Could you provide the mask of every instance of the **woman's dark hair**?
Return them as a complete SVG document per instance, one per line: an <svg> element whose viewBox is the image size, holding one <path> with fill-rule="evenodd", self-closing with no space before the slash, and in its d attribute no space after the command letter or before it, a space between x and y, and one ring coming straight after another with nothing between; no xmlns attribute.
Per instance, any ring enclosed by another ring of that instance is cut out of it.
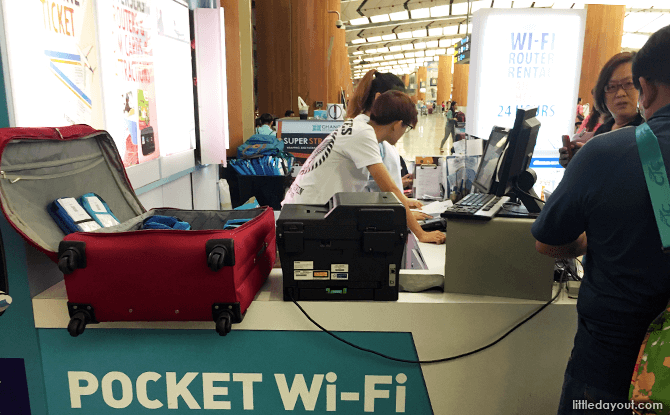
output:
<svg viewBox="0 0 670 415"><path fill-rule="evenodd" d="M600 112L604 114L609 114L610 112L606 105L605 96L605 88L615 70L624 63L632 62L636 54L635 52L623 52L615 55L606 62L600 72L593 94L595 108Z"/></svg>
<svg viewBox="0 0 670 415"><path fill-rule="evenodd" d="M286 111L284 116L287 117L291 117L295 115L294 111L290 110L288 110Z"/></svg>
<svg viewBox="0 0 670 415"><path fill-rule="evenodd" d="M601 114L596 108L592 108L590 112L587 122L585 126L585 131L590 132L594 131L595 128L598 123L601 116Z"/></svg>
<svg viewBox="0 0 670 415"><path fill-rule="evenodd" d="M273 123L274 119L274 118L271 114L267 113L265 113L260 116L261 125L262 124L267 124L271 125Z"/></svg>
<svg viewBox="0 0 670 415"><path fill-rule="evenodd" d="M366 73L357 86L349 103L347 114L347 118L353 118L360 114L371 110L376 93L384 93L390 90L405 92L405 86L402 80L394 74L388 73L380 73L373 69Z"/></svg>
<svg viewBox="0 0 670 415"><path fill-rule="evenodd" d="M451 103L449 107L450 108L448 109L453 111L455 106L458 104L456 103L458 102L455 101L451 102Z"/></svg>
<svg viewBox="0 0 670 415"><path fill-rule="evenodd" d="M388 125L397 121L402 121L405 125L415 127L418 121L416 107L409 96L403 92L395 90L391 90L381 94L374 102L371 109L370 119L379 125Z"/></svg>
<svg viewBox="0 0 670 415"><path fill-rule="evenodd" d="M637 90L642 90L638 79L641 77L645 78L648 82L659 82L670 86L670 56L668 53L670 46L670 26L667 26L652 34L645 44L638 52L634 58L632 68L633 78L633 82Z"/></svg>

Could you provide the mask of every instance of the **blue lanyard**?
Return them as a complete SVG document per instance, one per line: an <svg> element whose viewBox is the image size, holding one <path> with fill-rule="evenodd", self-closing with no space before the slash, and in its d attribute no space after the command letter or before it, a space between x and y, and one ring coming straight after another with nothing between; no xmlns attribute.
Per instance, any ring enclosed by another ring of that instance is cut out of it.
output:
<svg viewBox="0 0 670 415"><path fill-rule="evenodd" d="M657 138L648 125L645 123L636 127L636 140L639 154L642 165L656 220L660 235L664 253L670 253L670 186L668 183L668 176L664 164Z"/></svg>

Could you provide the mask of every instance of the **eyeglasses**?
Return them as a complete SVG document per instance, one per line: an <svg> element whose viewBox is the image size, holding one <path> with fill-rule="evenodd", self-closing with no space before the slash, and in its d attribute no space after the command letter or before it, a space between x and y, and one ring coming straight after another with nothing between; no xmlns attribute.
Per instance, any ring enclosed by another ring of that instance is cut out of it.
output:
<svg viewBox="0 0 670 415"><path fill-rule="evenodd" d="M621 87L624 91L628 91L634 89L634 83L631 81L626 81L622 83L610 83L606 85L604 89L605 93L609 94L616 93Z"/></svg>
<svg viewBox="0 0 670 415"><path fill-rule="evenodd" d="M403 122L403 124L406 128L405 133L409 133L414 127L410 125Z"/></svg>

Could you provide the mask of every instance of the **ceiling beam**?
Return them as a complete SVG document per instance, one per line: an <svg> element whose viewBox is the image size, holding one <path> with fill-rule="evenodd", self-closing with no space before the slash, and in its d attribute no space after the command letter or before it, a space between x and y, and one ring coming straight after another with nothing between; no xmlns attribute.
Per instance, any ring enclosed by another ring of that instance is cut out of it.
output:
<svg viewBox="0 0 670 415"><path fill-rule="evenodd" d="M346 31L353 31L371 29L393 26L411 24L430 23L439 21L465 19L469 16L467 15L453 15L449 16L434 18L411 19L396 21L392 21L379 23L375 23L364 25L346 25Z"/></svg>
<svg viewBox="0 0 670 415"><path fill-rule="evenodd" d="M361 50L360 47L373 46L400 46L411 43L427 41L434 40L438 40L456 38L462 38L467 35L464 32L459 34L447 35L443 35L428 37L395 40L375 42L371 43L355 44L347 47L350 49L354 48L357 50Z"/></svg>

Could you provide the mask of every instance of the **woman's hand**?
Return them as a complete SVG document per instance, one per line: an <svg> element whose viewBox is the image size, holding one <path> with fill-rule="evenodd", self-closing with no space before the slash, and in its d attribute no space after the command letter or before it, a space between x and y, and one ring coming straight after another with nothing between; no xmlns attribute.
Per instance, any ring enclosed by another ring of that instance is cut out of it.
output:
<svg viewBox="0 0 670 415"><path fill-rule="evenodd" d="M568 151L567 147L561 147L559 150L559 163L566 169L570 161L574 156L577 151L582 148L585 143L579 142L571 142L571 155Z"/></svg>
<svg viewBox="0 0 670 415"><path fill-rule="evenodd" d="M430 215L423 212L416 211L412 211L412 214L416 220L422 220L431 219L434 217Z"/></svg>
<svg viewBox="0 0 670 415"><path fill-rule="evenodd" d="M441 231L436 231L426 232L424 231L416 235L419 242L428 243L441 244L445 243L446 237L445 233Z"/></svg>
<svg viewBox="0 0 670 415"><path fill-rule="evenodd" d="M413 199L408 199L408 204L411 209L420 209L424 206L423 205L420 201Z"/></svg>

